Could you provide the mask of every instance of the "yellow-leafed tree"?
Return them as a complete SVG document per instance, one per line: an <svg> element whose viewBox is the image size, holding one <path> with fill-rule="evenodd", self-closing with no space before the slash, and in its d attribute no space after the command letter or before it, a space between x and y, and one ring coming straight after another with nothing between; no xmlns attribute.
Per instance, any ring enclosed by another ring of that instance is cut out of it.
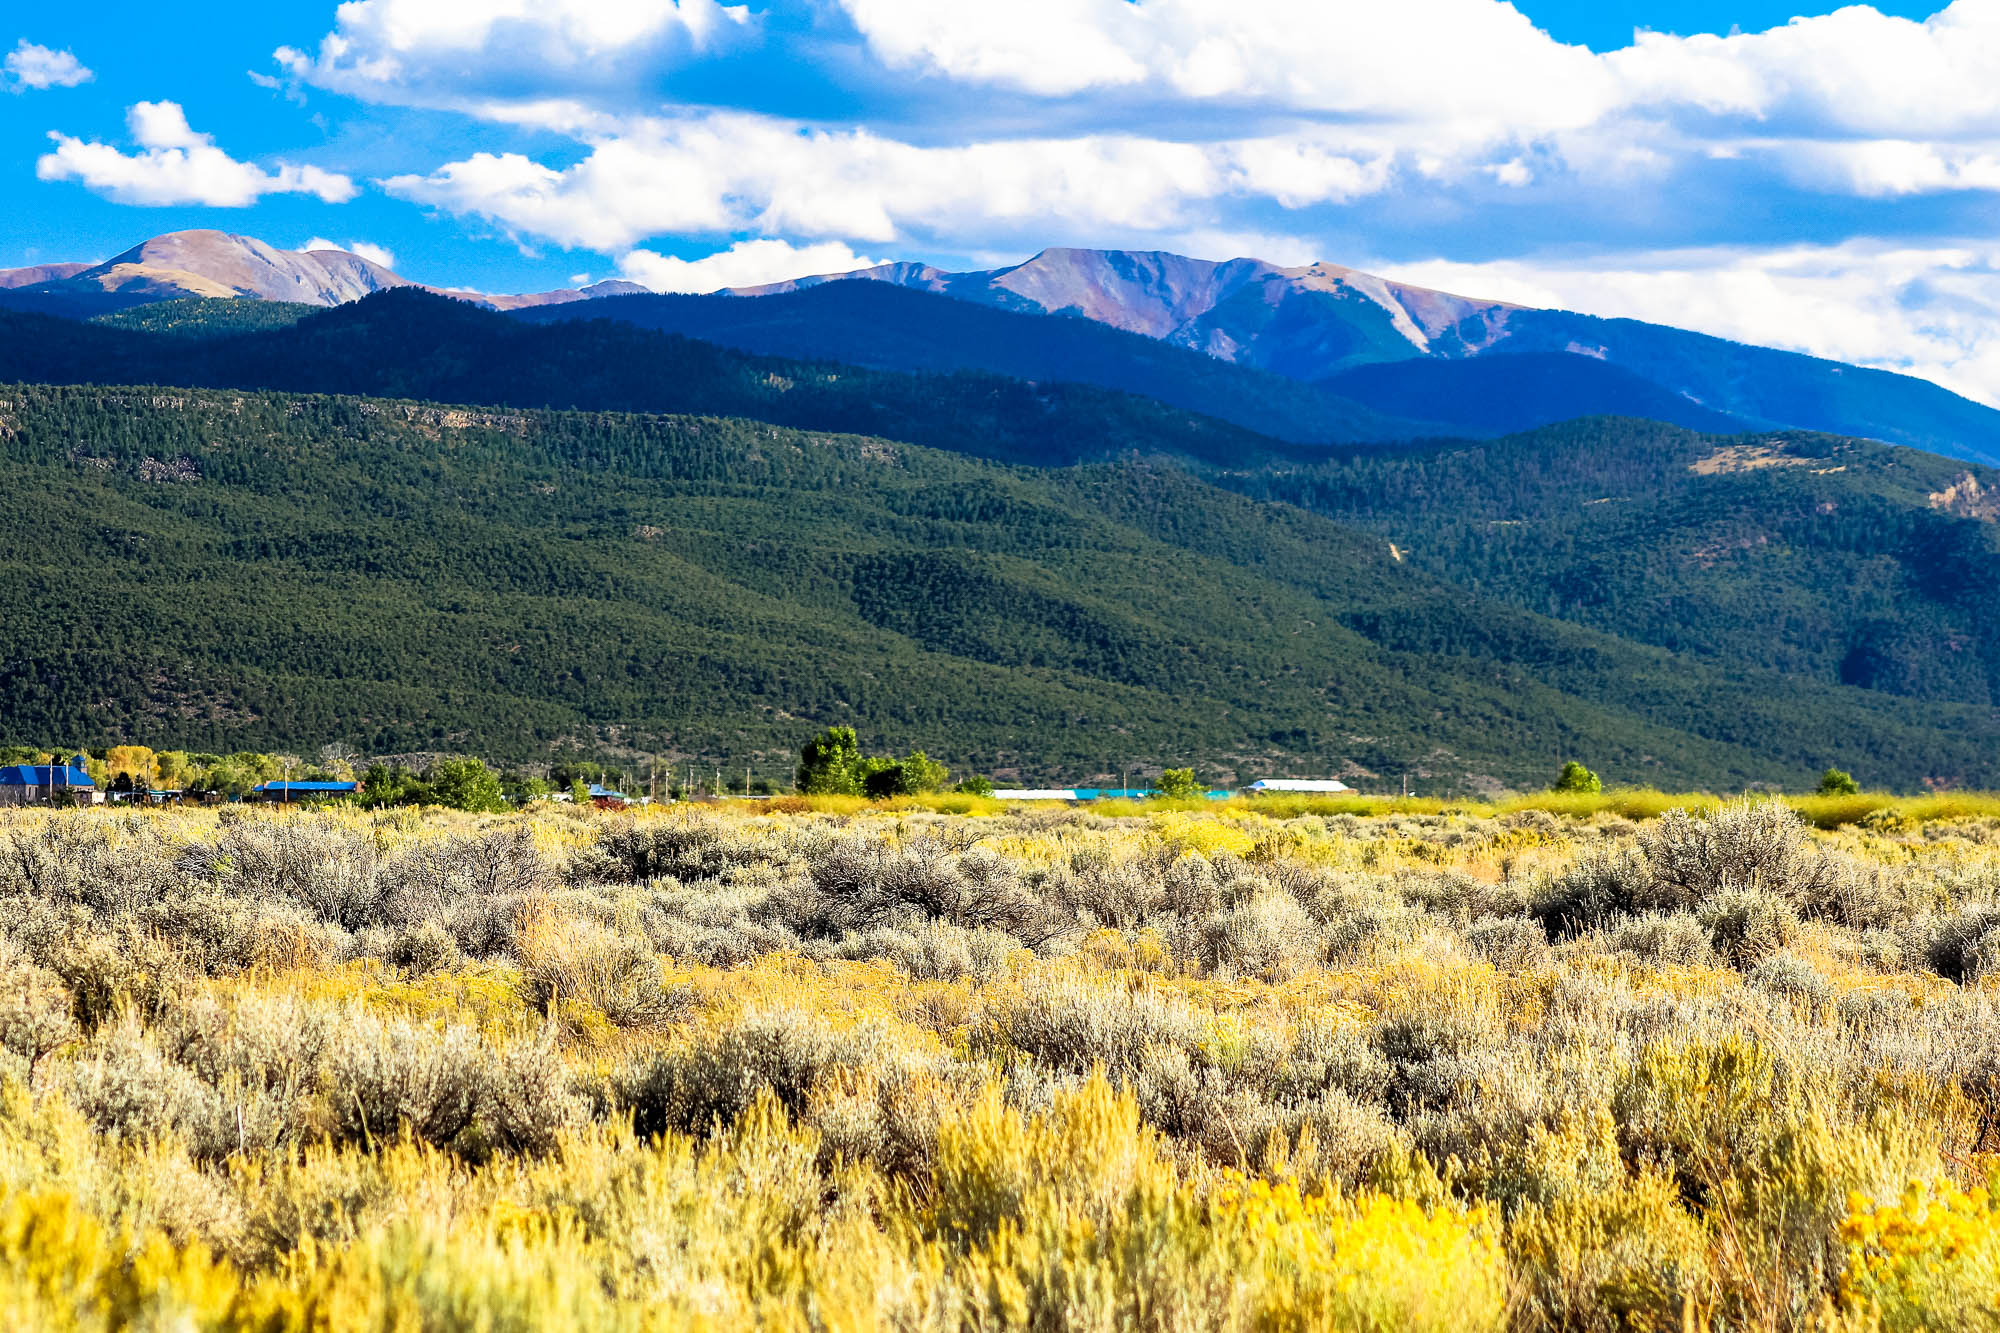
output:
<svg viewBox="0 0 2000 1333"><path fill-rule="evenodd" d="M158 778L158 757L150 747L135 745L112 746L105 754L105 768L114 779L121 775L129 776L134 787L152 787Z"/></svg>

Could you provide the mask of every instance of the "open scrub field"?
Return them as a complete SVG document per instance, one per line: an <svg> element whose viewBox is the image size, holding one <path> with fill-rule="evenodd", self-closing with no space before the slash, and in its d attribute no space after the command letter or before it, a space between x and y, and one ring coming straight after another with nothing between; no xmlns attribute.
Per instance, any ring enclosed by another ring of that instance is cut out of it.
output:
<svg viewBox="0 0 2000 1333"><path fill-rule="evenodd" d="M1706 815L1292 815L1230 810L971 814L805 807L685 808L649 815L241 812L13 814L0 828L0 1326L25 1329L293 1330L734 1329L1890 1329L2000 1327L2000 1233L1987 1183L2000 1117L2000 819L1881 817L1819 833L1779 806L1724 806Z"/></svg>

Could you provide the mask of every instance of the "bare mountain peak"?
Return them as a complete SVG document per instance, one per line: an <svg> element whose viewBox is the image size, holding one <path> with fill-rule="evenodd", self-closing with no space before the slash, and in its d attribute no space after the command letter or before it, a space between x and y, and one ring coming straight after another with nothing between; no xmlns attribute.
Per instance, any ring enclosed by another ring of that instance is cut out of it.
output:
<svg viewBox="0 0 2000 1333"><path fill-rule="evenodd" d="M726 289L724 294L740 296L759 296L785 294L830 282L857 280L886 282L895 285L933 291L943 291L942 283L955 275L917 261L901 261L838 273L813 275L772 283Z"/></svg>
<svg viewBox="0 0 2000 1333"><path fill-rule="evenodd" d="M90 298L98 309L108 297L116 307L184 297L262 299L333 307L393 287L422 286L361 255L332 247L298 251L280 249L260 239L213 229L188 229L152 237L100 264L44 265L29 269L0 271L0 288L33 286L58 295L65 291ZM431 291L503 309L562 303L645 292L639 284L613 279L582 288L513 295L425 287Z"/></svg>
<svg viewBox="0 0 2000 1333"><path fill-rule="evenodd" d="M243 297L321 305L339 304L387 288L410 285L406 279L357 255L335 250L304 252L281 250L261 240L212 229L192 229L155 236L101 264L75 275L69 282L140 299L167 299L178 296Z"/></svg>
<svg viewBox="0 0 2000 1333"><path fill-rule="evenodd" d="M78 262L31 265L18 268L0 270L0 290L65 280L87 269L92 265Z"/></svg>
<svg viewBox="0 0 2000 1333"><path fill-rule="evenodd" d="M1324 261L1288 267L1250 256L1213 261L1160 250L1096 249L1057 246L1010 266L956 274L913 262L739 290L740 295L766 295L839 280L885 281L1018 311L1082 317L1233 361L1244 360L1286 373L1332 373L1345 365L1406 356L1474 352L1498 339L1516 306L1435 292ZM1329 307L1344 312L1329 322Z"/></svg>

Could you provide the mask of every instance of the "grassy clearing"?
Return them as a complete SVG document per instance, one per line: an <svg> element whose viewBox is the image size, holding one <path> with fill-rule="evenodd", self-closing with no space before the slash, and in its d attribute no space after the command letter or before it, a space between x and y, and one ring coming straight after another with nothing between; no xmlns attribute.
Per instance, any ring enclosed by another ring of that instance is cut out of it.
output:
<svg viewBox="0 0 2000 1333"><path fill-rule="evenodd" d="M2000 1143L2000 818L1974 798L1777 804L1657 810L1650 793L1609 793L1572 804L1299 813L1291 800L1115 810L816 801L616 813L550 808L509 816L343 811L14 812L0 822L0 1326L42 1329L1590 1329L1990 1328L2000 1307L2000 1240L1991 1181Z"/></svg>

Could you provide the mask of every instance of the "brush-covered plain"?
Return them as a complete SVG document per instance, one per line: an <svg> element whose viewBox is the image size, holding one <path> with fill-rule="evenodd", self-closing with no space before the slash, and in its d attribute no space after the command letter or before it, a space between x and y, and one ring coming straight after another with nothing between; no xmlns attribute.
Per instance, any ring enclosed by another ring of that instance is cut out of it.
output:
<svg viewBox="0 0 2000 1333"><path fill-rule="evenodd" d="M32 1329L1813 1329L1993 1327L2000 1318L2000 1234L1989 1189L2000 1125L2000 818L1888 807L1823 833L1780 804L1719 804L1700 814L1394 813L1370 818L1245 809L957 813L796 799L764 806L617 813L549 807L493 818L430 811L15 812L0 829L0 1323Z"/></svg>

